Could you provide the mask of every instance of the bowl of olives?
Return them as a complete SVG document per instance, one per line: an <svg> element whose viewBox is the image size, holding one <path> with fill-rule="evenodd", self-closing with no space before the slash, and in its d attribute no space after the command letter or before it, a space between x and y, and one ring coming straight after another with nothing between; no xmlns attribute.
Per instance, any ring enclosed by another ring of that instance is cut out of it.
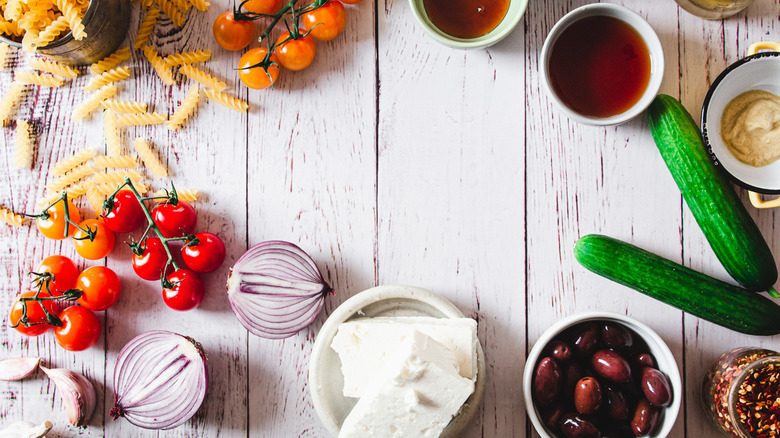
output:
<svg viewBox="0 0 780 438"><path fill-rule="evenodd" d="M596 438L667 437L674 425L680 408L683 390L679 370L673 355L663 340L652 329L636 320L620 314L600 312L589 312L568 317L558 322L544 332L529 353L523 376L523 390L526 409L537 432L544 438Z"/></svg>

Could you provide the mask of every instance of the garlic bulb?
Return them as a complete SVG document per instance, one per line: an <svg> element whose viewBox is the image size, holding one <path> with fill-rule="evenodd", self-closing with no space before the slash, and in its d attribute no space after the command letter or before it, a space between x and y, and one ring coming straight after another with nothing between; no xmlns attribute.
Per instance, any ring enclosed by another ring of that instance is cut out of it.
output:
<svg viewBox="0 0 780 438"><path fill-rule="evenodd" d="M85 425L91 416L95 408L97 397L96 390L90 381L82 375L72 371L64 369L50 369L40 366L40 369L54 382L56 387L60 394L68 415L70 424L77 426Z"/></svg>
<svg viewBox="0 0 780 438"><path fill-rule="evenodd" d="M2 430L0 430L0 437L5 438L46 438L46 434L52 429L53 423L48 420L37 426L33 423L25 421L21 421L14 423Z"/></svg>

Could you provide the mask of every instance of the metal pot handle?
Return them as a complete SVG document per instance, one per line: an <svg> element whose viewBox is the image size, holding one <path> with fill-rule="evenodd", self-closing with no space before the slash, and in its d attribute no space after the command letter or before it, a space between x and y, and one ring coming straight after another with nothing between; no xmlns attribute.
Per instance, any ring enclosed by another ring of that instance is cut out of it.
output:
<svg viewBox="0 0 780 438"><path fill-rule="evenodd" d="M762 200L761 195L755 192L749 191L749 198L752 204L755 208L764 209L780 207L780 197L766 201ZM748 50L748 55L754 55L760 50L770 50L780 52L780 42L756 42L751 45Z"/></svg>

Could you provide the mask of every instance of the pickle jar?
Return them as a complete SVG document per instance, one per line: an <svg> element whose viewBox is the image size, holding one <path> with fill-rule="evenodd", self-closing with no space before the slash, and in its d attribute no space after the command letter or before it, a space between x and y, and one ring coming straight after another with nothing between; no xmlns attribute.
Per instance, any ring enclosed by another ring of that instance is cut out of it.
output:
<svg viewBox="0 0 780 438"><path fill-rule="evenodd" d="M780 436L780 353L755 347L742 347L725 352L706 373L702 388L702 400L707 417L721 430L730 436L738 438L767 438Z"/></svg>

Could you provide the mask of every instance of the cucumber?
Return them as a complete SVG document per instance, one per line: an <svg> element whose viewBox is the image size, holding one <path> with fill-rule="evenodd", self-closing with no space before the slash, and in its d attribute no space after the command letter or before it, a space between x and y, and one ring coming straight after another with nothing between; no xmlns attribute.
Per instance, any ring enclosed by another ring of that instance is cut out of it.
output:
<svg viewBox="0 0 780 438"><path fill-rule="evenodd" d="M603 235L588 235L579 239L574 248L575 257L580 264L591 271L698 317L738 332L754 335L774 335L780 333L780 307L766 297L726 283L690 269L627 243Z"/></svg>
<svg viewBox="0 0 780 438"><path fill-rule="evenodd" d="M718 259L732 278L748 289L760 291L771 289L778 278L778 273L770 248L729 182L715 167L708 156L701 134L692 117L678 100L668 95L658 95L648 109L649 127L659 150L682 194L685 201Z"/></svg>

